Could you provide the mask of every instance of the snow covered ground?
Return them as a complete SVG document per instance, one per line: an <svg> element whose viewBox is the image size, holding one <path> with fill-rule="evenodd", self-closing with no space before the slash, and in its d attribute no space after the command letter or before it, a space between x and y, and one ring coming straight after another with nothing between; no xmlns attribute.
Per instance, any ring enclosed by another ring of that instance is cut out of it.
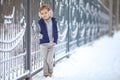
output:
<svg viewBox="0 0 120 80"><path fill-rule="evenodd" d="M81 46L81 47L76 49L76 53L72 54L69 58L64 59L57 63L55 67L54 68L54 73L52 78L48 77L49 78L44 78L42 75L42 71L38 74L33 77L33 80L120 80L120 32L116 32L113 37L111 37L105 36L96 41L91 44L93 45L87 45Z"/></svg>

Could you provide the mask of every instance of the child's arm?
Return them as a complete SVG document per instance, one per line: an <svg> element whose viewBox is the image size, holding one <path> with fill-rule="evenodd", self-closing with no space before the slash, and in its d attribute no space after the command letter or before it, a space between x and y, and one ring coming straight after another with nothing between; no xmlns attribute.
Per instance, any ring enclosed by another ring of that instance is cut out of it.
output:
<svg viewBox="0 0 120 80"><path fill-rule="evenodd" d="M43 37L44 36L40 33L41 31L41 30L39 26L39 25L38 23L35 30L39 39L42 39Z"/></svg>

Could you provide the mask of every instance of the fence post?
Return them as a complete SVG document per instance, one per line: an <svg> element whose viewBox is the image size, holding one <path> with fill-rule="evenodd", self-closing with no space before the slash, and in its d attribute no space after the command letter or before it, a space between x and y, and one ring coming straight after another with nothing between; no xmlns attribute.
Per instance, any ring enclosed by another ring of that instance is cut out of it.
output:
<svg viewBox="0 0 120 80"><path fill-rule="evenodd" d="M119 0L117 0L117 30L119 30L120 29L119 26Z"/></svg>
<svg viewBox="0 0 120 80"><path fill-rule="evenodd" d="M70 9L69 5L70 7L70 2L69 1L71 0L68 0L68 34L67 32L68 39L68 43L67 48L69 53L69 48L70 44L69 46L70 42L70 34L69 36L70 32L69 34L70 21L69 14Z"/></svg>
<svg viewBox="0 0 120 80"><path fill-rule="evenodd" d="M67 47L66 45L67 49L67 52L71 51L69 50L70 46L70 34L69 36L70 32L69 34L69 29L70 23L69 25L70 21L70 17L69 19L70 14L69 13L70 9L69 5L70 7L70 2L69 1L71 0L68 0L68 26L67 39ZM69 58L69 54L65 57Z"/></svg>
<svg viewBox="0 0 120 80"><path fill-rule="evenodd" d="M113 0L110 0L110 12L109 10L110 15L109 28L109 36L112 36L112 26L113 28L112 23L113 13L112 15L113 8L112 10L113 6Z"/></svg>
<svg viewBox="0 0 120 80"><path fill-rule="evenodd" d="M26 65L26 69L30 71L31 73L31 49L30 51L31 47L31 33L30 20L30 0L27 0L26 5L26 10L27 8L26 13L26 24L27 22L26 27L26 42L27 40L26 45L26 52L27 56L25 57L27 58L26 61L27 59L26 63L27 61ZM30 73L26 79L27 80L31 80L32 78Z"/></svg>

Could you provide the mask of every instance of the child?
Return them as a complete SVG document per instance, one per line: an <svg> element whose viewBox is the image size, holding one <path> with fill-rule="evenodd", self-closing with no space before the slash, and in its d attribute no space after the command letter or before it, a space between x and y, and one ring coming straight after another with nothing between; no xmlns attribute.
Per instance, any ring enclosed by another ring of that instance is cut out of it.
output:
<svg viewBox="0 0 120 80"><path fill-rule="evenodd" d="M46 77L50 76L51 77L52 77L53 69L53 62L54 64L53 58L55 50L55 45L57 44L58 36L57 23L55 19L55 18L52 17L51 13L51 9L49 5L48 4L44 4L44 5L40 7L39 12L41 18L38 22L40 27L40 32L41 36L40 43L40 48L42 49L43 53L44 60L43 69L43 75Z"/></svg>

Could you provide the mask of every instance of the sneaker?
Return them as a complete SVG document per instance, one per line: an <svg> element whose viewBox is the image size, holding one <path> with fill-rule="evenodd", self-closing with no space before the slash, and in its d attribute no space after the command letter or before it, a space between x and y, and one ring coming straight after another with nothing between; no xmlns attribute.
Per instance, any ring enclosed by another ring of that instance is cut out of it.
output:
<svg viewBox="0 0 120 80"><path fill-rule="evenodd" d="M44 77L48 77L50 75L44 75Z"/></svg>
<svg viewBox="0 0 120 80"><path fill-rule="evenodd" d="M52 77L53 72L50 72L49 75L49 77Z"/></svg>

